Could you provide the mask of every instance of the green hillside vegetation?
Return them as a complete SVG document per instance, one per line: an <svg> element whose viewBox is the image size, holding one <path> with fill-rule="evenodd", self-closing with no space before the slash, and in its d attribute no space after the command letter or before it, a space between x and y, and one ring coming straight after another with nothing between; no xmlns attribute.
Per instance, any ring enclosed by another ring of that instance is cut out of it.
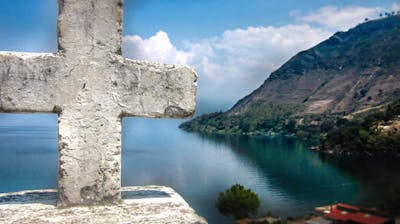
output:
<svg viewBox="0 0 400 224"><path fill-rule="evenodd" d="M321 144L321 150L327 152L338 154L346 154L350 155L355 154L365 154L369 155L382 154L393 154L400 155L400 99L388 105L385 110L376 112L369 115L360 121L353 121L334 131L328 134Z"/></svg>
<svg viewBox="0 0 400 224"><path fill-rule="evenodd" d="M303 115L299 113L304 109L304 105L300 104L288 104L266 103L259 102L253 103L242 112L237 114L218 112L199 116L188 122L181 124L180 128L190 132L198 132L207 134L211 134L235 136L241 135L258 136L266 136L270 137L279 136L293 137L311 140L318 140L327 133L345 124L348 121L339 115L319 115L315 114Z"/></svg>
<svg viewBox="0 0 400 224"><path fill-rule="evenodd" d="M280 104L269 104L265 105L260 102L258 103L254 103L249 107L246 110L244 114L228 114L220 112L200 116L189 122L186 122L180 125L180 128L189 131L197 131L209 134L234 135L273 135L277 133L281 133L287 129L292 129L295 124L290 123L286 124L286 119L294 114L302 108L302 105Z"/></svg>

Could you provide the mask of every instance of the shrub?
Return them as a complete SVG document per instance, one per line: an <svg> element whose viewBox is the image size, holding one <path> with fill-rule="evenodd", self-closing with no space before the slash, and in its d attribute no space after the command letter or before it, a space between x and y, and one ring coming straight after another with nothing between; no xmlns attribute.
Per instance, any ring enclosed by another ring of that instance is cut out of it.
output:
<svg viewBox="0 0 400 224"><path fill-rule="evenodd" d="M336 125L341 126L332 132L330 132L322 142L322 150L332 150L339 149L350 152L391 153L399 154L400 150L400 136L395 134L390 134L383 132L379 125L380 121L388 121L397 118L400 114L400 100L398 100L388 105L385 111L377 111L365 117L364 119L359 121L345 122L339 125L339 120Z"/></svg>
<svg viewBox="0 0 400 224"><path fill-rule="evenodd" d="M226 216L233 215L235 219L239 219L247 217L251 214L256 214L258 209L260 205L260 201L256 193L253 192L249 189L245 189L242 185L236 184L229 189L224 192L221 192L217 201L216 206L221 213Z"/></svg>

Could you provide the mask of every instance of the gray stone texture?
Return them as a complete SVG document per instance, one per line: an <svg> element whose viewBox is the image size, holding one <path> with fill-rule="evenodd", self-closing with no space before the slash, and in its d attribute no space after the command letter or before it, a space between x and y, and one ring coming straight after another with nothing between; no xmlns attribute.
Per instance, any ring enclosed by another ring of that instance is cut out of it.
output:
<svg viewBox="0 0 400 224"><path fill-rule="evenodd" d="M103 224L150 223L154 224L159 223L185 223L183 224L195 223L200 224L207 223L202 217L198 216L192 208L184 201L182 197L171 188L158 186L145 186L141 187L125 187L122 189L123 199L121 203L117 205L78 206L61 209L57 209L56 204L56 190L46 190L28 191L0 194L0 223L31 224Z"/></svg>
<svg viewBox="0 0 400 224"><path fill-rule="evenodd" d="M191 68L179 65L168 65L125 59L121 55L123 0L59 0L58 32L59 52L54 54L18 53L0 52L0 109L4 112L49 112L58 113L59 131L59 173L58 206L113 203L121 202L121 118L125 116L184 118L194 114L197 75Z"/></svg>

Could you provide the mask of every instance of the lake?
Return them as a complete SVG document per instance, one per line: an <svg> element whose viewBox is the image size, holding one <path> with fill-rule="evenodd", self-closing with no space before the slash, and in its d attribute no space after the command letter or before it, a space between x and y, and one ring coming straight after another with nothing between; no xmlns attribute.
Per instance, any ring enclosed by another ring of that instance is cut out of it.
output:
<svg viewBox="0 0 400 224"><path fill-rule="evenodd" d="M263 138L203 136L198 134L185 132L177 128L181 120L139 119L124 118L123 122L122 147L122 185L165 185L174 188L201 215L211 223L232 223L232 220L219 214L215 207L215 202L220 192L225 190L235 183L241 184L257 193L261 201L260 214L265 214L269 211L282 217L303 215L312 210L313 207L338 202L370 206L388 206L388 194L399 179L400 163L395 159L359 159L350 161L329 159L308 150L310 143L293 139L277 138L271 139ZM57 115L23 115L1 114L0 119L0 192L8 192L28 189L57 188Z"/></svg>

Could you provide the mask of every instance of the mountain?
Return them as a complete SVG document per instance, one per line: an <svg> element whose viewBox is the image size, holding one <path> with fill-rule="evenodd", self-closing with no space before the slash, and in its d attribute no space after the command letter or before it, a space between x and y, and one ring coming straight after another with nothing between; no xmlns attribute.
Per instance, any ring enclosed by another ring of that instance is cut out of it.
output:
<svg viewBox="0 0 400 224"><path fill-rule="evenodd" d="M230 134L269 135L279 133L294 135L306 138L311 138L330 131L341 125L344 119L348 119L371 110L378 110L384 105L400 97L400 14L386 18L365 22L345 32L337 32L328 39L309 49L298 53L270 75L260 87L247 96L241 99L227 112L203 115L181 125L184 130L209 133Z"/></svg>

